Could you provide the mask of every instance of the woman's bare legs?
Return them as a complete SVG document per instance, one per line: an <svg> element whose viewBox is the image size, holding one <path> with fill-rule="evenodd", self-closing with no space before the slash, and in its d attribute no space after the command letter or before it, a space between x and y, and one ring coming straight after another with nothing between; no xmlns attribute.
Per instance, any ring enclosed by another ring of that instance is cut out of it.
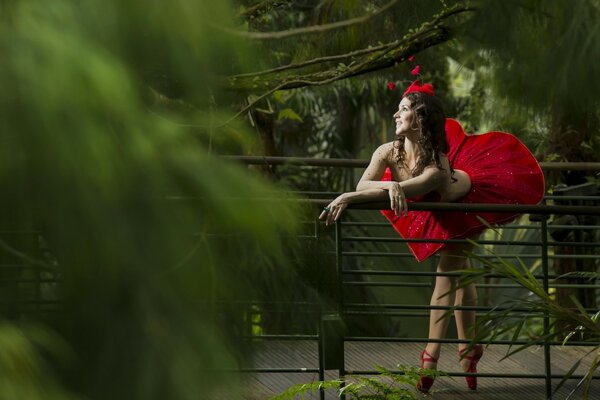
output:
<svg viewBox="0 0 600 400"><path fill-rule="evenodd" d="M473 339L475 333L473 329L476 321L476 314L474 310L455 310L454 313L458 339L463 340L469 340ZM477 306L477 294L475 285L472 283L456 291L455 302L456 306ZM467 369L469 362L467 358L462 358L460 361L463 371ZM458 346L459 351L463 351L469 345L466 343L460 343ZM465 268L470 268L470 263L468 258L465 263Z"/></svg>
<svg viewBox="0 0 600 400"><path fill-rule="evenodd" d="M434 306L441 306L448 307L454 305L475 305L477 299L476 290L473 284L454 291L458 278L457 276L437 276L430 304ZM441 273L453 272L470 267L465 253L472 250L472 245L466 244L441 253L437 271ZM430 314L429 339L441 339L445 337L449 321L449 316L443 317L448 309L431 309ZM455 310L455 317L459 339L469 339L473 337L472 327L475 322L475 311L467 310ZM440 356L441 343L429 342L426 347L426 352L436 359ZM425 362L423 368L436 368L437 362ZM463 349L466 345L461 344L458 348Z"/></svg>

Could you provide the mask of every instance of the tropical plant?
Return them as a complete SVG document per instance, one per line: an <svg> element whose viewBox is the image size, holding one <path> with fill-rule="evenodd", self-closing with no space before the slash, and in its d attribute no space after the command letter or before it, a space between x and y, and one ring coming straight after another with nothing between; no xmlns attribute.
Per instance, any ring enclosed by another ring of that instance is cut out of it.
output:
<svg viewBox="0 0 600 400"><path fill-rule="evenodd" d="M476 334L472 343L480 343L504 338L514 343L520 340L527 339L524 344L509 346L505 358L533 346L540 346L551 341L559 341L566 346L571 339L590 343L588 354L593 356L590 365L584 376L570 393L569 399L582 387L582 398L588 398L593 375L600 366L600 311L590 314L573 296L572 300L576 308L567 307L559 303L522 260L518 259L516 264L507 261L489 249L485 252L496 256L492 258L485 258L477 254L471 255L483 267L463 271L456 288L459 288L483 278L490 273L499 274L527 291L530 295L523 297L509 297L495 308L478 318L475 329ZM559 321L569 321L575 327L565 338L561 329L555 329ZM581 363L581 358L571 368L556 387L555 392L570 378ZM536 324L533 332L528 332L524 335L525 329L530 328L532 319L542 320L544 317L548 321L546 325ZM568 274L594 280L600 277L598 273L575 273ZM557 281L566 276L558 276Z"/></svg>
<svg viewBox="0 0 600 400"><path fill-rule="evenodd" d="M270 398L269 400L292 400L323 391L335 391L338 396L344 396L348 399L357 400L414 400L420 398L415 386L421 376L435 377L447 375L441 371L411 367L398 366L398 371L393 372L378 365L375 369L381 374L373 377L347 375L344 379L339 379L294 385L283 392Z"/></svg>

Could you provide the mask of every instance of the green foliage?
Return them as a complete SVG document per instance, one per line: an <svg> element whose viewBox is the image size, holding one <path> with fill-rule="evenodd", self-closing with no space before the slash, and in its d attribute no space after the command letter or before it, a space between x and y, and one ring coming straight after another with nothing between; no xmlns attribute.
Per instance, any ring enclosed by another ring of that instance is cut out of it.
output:
<svg viewBox="0 0 600 400"><path fill-rule="evenodd" d="M228 2L176 0L171 2L121 1L55 1L21 0L2 4L6 9L0 29L0 118L2 122L0 154L1 207L12 215L3 220L3 231L39 230L57 264L36 257L30 249L11 247L11 242L2 240L2 248L28 267L40 266L60 282L60 314L19 328L19 321L7 322L0 331L2 344L0 397L13 399L48 398L126 399L195 399L208 397L222 385L235 386L235 377L217 372L235 368L242 349L246 313L235 301L288 292L276 279L291 274L283 244L297 231L298 210L269 183L211 154L217 149L230 146L244 147L246 131L235 124L223 130L202 128L193 123L205 116L231 115L217 104L229 96L214 87L215 76L244 61L245 48L232 39L214 34L213 25L228 24ZM189 102L193 107L162 107L151 86ZM40 344L30 339L36 328L58 339ZM55 353L72 355L64 362Z"/></svg>
<svg viewBox="0 0 600 400"><path fill-rule="evenodd" d="M22 330L9 323L4 322L0 324L0 397L7 399L47 400L68 400L80 398L68 392L62 388L58 379L52 372L50 366L45 363L39 353L39 349L45 350L62 359L72 356L67 345L60 340L55 334L40 327L28 327L29 337L25 336Z"/></svg>
<svg viewBox="0 0 600 400"><path fill-rule="evenodd" d="M280 121L284 119L289 119L294 121L303 122L303 120L295 111L290 108L286 108L284 109L279 111L277 120Z"/></svg>
<svg viewBox="0 0 600 400"><path fill-rule="evenodd" d="M447 375L443 372L436 370L399 366L399 372L393 372L381 366L376 367L380 375L376 377L370 377L349 375L342 379L323 381L294 385L283 392L270 398L269 400L294 400L298 398L304 399L307 395L317 395L320 390L336 391L338 396L345 395L347 399L358 400L413 400L421 397L414 387L421 376L437 377Z"/></svg>
<svg viewBox="0 0 600 400"><path fill-rule="evenodd" d="M466 27L468 37L476 39L478 47L484 46L489 49L490 65L501 78L495 88L503 94L509 94L515 100L545 108L550 103L558 101L562 104L571 104L574 108L587 107L598 101L594 94L600 84L595 64L588 61L600 55L600 48L598 38L599 32L595 28L600 10L591 0L576 0L568 4L559 0L541 2L524 0L500 1L482 1L476 15Z"/></svg>
<svg viewBox="0 0 600 400"><path fill-rule="evenodd" d="M589 61L600 56L600 33L596 27L600 12L596 0L577 0L567 3L560 0L539 1L531 0L515 0L503 1L485 0L478 3L478 10L466 24L454 57L476 74L478 79L469 99L472 116L480 120L472 122L515 133L524 139L539 157L550 160L552 156L561 161L587 161L596 160L600 143L597 133L600 122L597 114L600 106L596 94L600 88L600 81L597 64Z"/></svg>
<svg viewBox="0 0 600 400"><path fill-rule="evenodd" d="M519 259L516 265L509 262L489 249L487 251L496 257L489 259L473 254L472 256L482 264L482 268L463 271L463 275L460 279L457 288L463 287L482 278L489 273L499 273L531 294L531 298L523 298L513 297L499 305L498 309L493 309L478 319L475 330L477 334L473 340L474 343L497 340L504 335L509 334L509 340L513 343L522 338L521 334L524 327L533 318L540 319L547 315L550 322L547 330L543 330L536 336L527 335L528 342L517 346L509 345L505 358L533 346L539 346L548 341L559 340L561 332L554 330L555 325L559 320L572 322L575 327L562 341L563 346L573 339L590 342L590 349L588 354L595 354L593 359L583 378L569 396L573 395L579 387L583 385L583 399L588 398L592 377L600 365L600 329L598 322L600 312L590 315L574 297L571 298L577 309L566 307L558 303L550 294L545 291L543 286L526 265ZM556 392L573 374L580 364L579 359L564 376L555 389ZM600 275L596 273L591 276L597 279Z"/></svg>

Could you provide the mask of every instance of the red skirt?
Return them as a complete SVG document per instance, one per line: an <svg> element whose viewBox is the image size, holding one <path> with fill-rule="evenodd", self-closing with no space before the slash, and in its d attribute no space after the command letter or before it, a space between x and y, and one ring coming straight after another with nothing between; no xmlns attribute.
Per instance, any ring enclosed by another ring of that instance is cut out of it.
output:
<svg viewBox="0 0 600 400"><path fill-rule="evenodd" d="M524 144L511 134L502 132L491 132L474 135L466 135L458 122L452 119L446 119L446 133L449 146L448 157L452 168L465 171L471 179L471 188L467 195L456 202L463 203L518 204L539 204L543 199L545 188L543 173L537 161ZM388 219L399 234L405 239L458 239L471 237L483 232L487 226L479 218L492 225L506 223L515 219L520 214L514 213L431 211L411 211L405 216L396 216L392 210L381 210L382 214ZM443 250L449 245L444 243L409 243L408 246L418 261L422 261L439 251ZM382 180L389 181L392 177L390 169L386 169ZM435 196L427 195L421 198L408 201L430 201Z"/></svg>

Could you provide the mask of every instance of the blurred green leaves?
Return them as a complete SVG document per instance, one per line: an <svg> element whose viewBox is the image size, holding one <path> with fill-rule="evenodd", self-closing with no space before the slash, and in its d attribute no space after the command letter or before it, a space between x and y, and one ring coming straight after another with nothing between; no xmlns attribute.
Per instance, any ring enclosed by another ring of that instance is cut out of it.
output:
<svg viewBox="0 0 600 400"><path fill-rule="evenodd" d="M61 341L54 334L39 328L29 327L30 337L26 337L22 331L14 326L6 323L0 323L0 397L8 399L51 400L64 400L77 398L62 389L46 363L41 360L38 352L39 348L52 353L58 351L58 358L64 358L69 355L69 351Z"/></svg>
<svg viewBox="0 0 600 400"><path fill-rule="evenodd" d="M5 14L0 29L0 141L0 179L4 193L0 204L6 215L2 228L9 231L38 228L58 262L63 279L59 297L62 303L58 317L38 322L46 330L64 341L75 361L67 364L57 362L40 346L17 334L18 328L8 323L0 331L1 353L15 348L10 357L0 357L1 371L18 362L35 372L18 378L33 392L62 396L67 392L93 399L205 399L225 381L229 386L234 378L217 371L235 367L244 316L230 301L254 294L279 290L272 268L285 276L287 263L282 241L296 230L296 210L274 187L239 167L210 155L205 145L222 132L180 122L228 112L217 105L223 96L212 87L215 75L244 62L244 49L232 39L213 34L210 25L227 24L228 3L207 1L52 1L25 0L4 3ZM156 107L148 95L150 86L166 94L176 94L194 105L194 109ZM18 380L2 379L0 393L15 393L1 398L28 399L37 397L15 391ZM228 138L246 135L239 126L229 126ZM47 370L53 370L57 378L53 386L48 386Z"/></svg>
<svg viewBox="0 0 600 400"><path fill-rule="evenodd" d="M558 0L540 2L527 0L482 1L478 12L466 27L465 33L473 50L487 48L488 55L492 56L490 65L499 76L498 84L495 89L514 100L530 106L545 108L550 104L557 102L564 106L570 106L572 111L597 106L598 100L596 94L600 86L595 60L600 56L600 31L597 23L600 11L594 1L586 0L576 0L568 3Z"/></svg>

